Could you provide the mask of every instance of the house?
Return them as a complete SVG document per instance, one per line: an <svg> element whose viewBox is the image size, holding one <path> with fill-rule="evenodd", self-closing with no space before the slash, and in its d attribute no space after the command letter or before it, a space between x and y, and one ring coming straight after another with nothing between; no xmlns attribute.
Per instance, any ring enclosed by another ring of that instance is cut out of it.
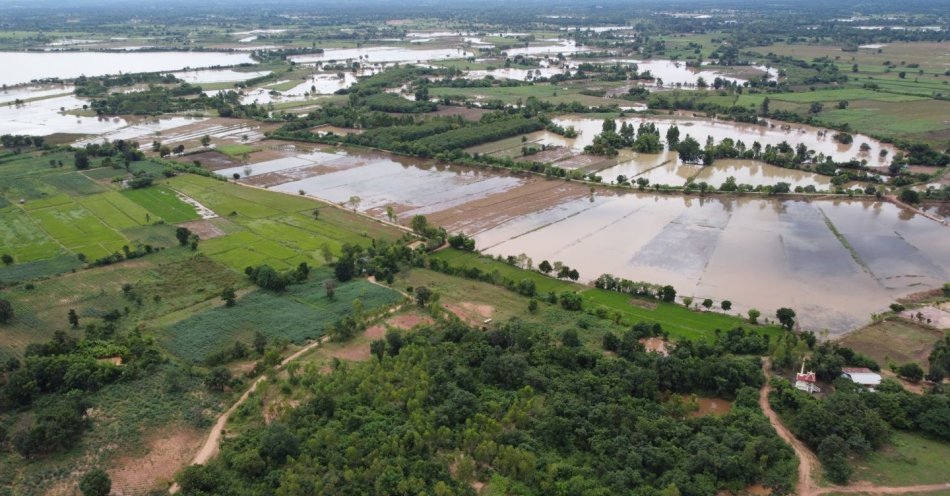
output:
<svg viewBox="0 0 950 496"><path fill-rule="evenodd" d="M857 368L843 368L841 377L847 378L855 383L873 391L876 386L880 385L881 381L881 375L865 367L859 367Z"/></svg>
<svg viewBox="0 0 950 496"><path fill-rule="evenodd" d="M814 371L804 372L804 361L800 372L796 374L795 388L812 394L817 393L821 391L820 387L816 384L817 380Z"/></svg>

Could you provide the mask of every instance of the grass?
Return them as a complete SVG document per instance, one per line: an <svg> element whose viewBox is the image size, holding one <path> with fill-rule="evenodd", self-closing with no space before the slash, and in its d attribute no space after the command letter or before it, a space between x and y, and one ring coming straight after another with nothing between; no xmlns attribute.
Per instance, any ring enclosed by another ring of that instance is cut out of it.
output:
<svg viewBox="0 0 950 496"><path fill-rule="evenodd" d="M854 480L861 480L884 486L899 486L950 482L950 473L947 466L947 461L950 457L950 443L933 440L917 434L895 431L890 445L855 462Z"/></svg>
<svg viewBox="0 0 950 496"><path fill-rule="evenodd" d="M74 196L88 195L105 191L106 189L83 174L79 172L71 172L69 173L51 175L44 178L44 181L61 191Z"/></svg>
<svg viewBox="0 0 950 496"><path fill-rule="evenodd" d="M0 282L7 283L24 281L54 276L60 274L82 267L83 263L79 261L77 257L70 255L63 255L52 258L23 263L16 263L10 266L0 267Z"/></svg>
<svg viewBox="0 0 950 496"><path fill-rule="evenodd" d="M117 230L133 228L149 224L153 214L127 196L117 192L113 191L79 199L79 203L111 227Z"/></svg>
<svg viewBox="0 0 950 496"><path fill-rule="evenodd" d="M209 259L182 248L174 248L144 257L104 267L71 271L73 257L61 257L42 262L25 276L35 276L39 270L63 272L55 278L33 281L34 289L27 289L23 285L5 290L4 295L13 305L16 317L0 334L0 349L7 350L16 355L20 355L28 344L48 340L56 330L68 330L67 315L69 309L75 309L81 318L81 327L98 320L92 320L108 311L129 309L129 314L119 321L120 328L135 328L142 324L147 329L155 329L161 317L178 312L183 312L179 319L188 316L194 306L211 299L218 301L218 296L225 287L239 288L246 283L243 277ZM135 293L141 297L141 305L123 295L122 284L131 284ZM15 265L0 271L0 279L6 280L6 270L25 270Z"/></svg>
<svg viewBox="0 0 950 496"><path fill-rule="evenodd" d="M82 253L93 260L121 250L122 246L128 244L128 240L116 231L110 228L91 212L76 202L30 211L29 215L39 226L66 248L77 254Z"/></svg>
<svg viewBox="0 0 950 496"><path fill-rule="evenodd" d="M867 355L883 365L890 360L900 364L908 362L915 362L926 367L927 359L934 343L943 337L943 332L916 324L907 320L895 318L887 321L877 322L847 335L841 340L842 344Z"/></svg>
<svg viewBox="0 0 950 496"><path fill-rule="evenodd" d="M498 275L517 282L526 279L534 281L539 295L544 295L549 292L560 293L566 291L574 291L579 292L584 301L584 309L592 311L601 306L609 312L618 312L628 324L642 321L659 323L672 337L679 339L690 339L713 340L715 329L726 330L741 326L752 327L745 321L737 317L715 312L700 312L691 310L677 304L650 300L642 300L629 295L590 287L566 281L558 280L535 271L529 271L469 252L447 249L438 252L430 256L446 261L453 267L477 267L483 272L491 273L497 271ZM771 335L776 335L782 332L779 328L772 326L753 326L760 332Z"/></svg>
<svg viewBox="0 0 950 496"><path fill-rule="evenodd" d="M236 341L250 342L255 332L260 331L272 339L282 338L297 343L322 336L330 325L353 312L353 300L360 299L366 312L401 301L402 297L396 292L359 279L339 286L332 301L325 296L323 281L329 274L315 275L309 282L291 287L283 294L257 290L239 299L236 306L229 308L219 305L176 323L163 332L162 343L174 354L186 360L199 362L214 353L229 348Z"/></svg>
<svg viewBox="0 0 950 496"><path fill-rule="evenodd" d="M239 157L245 154L253 153L261 150L261 148L256 146L244 144L229 144L225 145L216 146L216 151L232 157Z"/></svg>
<svg viewBox="0 0 950 496"><path fill-rule="evenodd" d="M161 219L169 223L180 223L200 218L194 207L180 200L174 191L162 186L152 186L147 188L122 190L121 194L147 211L160 218L152 221Z"/></svg>
<svg viewBox="0 0 950 496"><path fill-rule="evenodd" d="M17 263L29 262L52 257L64 252L63 248L41 229L29 215L18 207L8 207L0 210L0 252L10 254Z"/></svg>

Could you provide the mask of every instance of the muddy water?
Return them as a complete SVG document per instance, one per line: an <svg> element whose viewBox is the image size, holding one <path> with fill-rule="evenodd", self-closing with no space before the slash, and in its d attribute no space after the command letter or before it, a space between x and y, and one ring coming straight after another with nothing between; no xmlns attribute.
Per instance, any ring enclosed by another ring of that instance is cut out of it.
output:
<svg viewBox="0 0 950 496"><path fill-rule="evenodd" d="M475 234L480 250L492 255L528 254L536 260L559 260L578 269L585 281L607 272L630 279L673 284L681 296L733 300L735 313L758 307L768 317L781 305L796 309L805 328L840 334L865 323L872 312L880 312L898 296L939 285L948 278L950 255L940 249L950 238L950 231L920 216L909 215L891 204L848 202L654 196L642 194L599 195L565 202ZM827 225L830 221L855 249L854 255Z"/></svg>
<svg viewBox="0 0 950 496"><path fill-rule="evenodd" d="M65 95L71 94L74 90L74 86L68 85L54 84L56 85L38 85L32 86L12 87L4 89L0 88L0 105L4 105L15 102L17 100L25 101L30 99L47 98L52 96Z"/></svg>
<svg viewBox="0 0 950 496"><path fill-rule="evenodd" d="M88 102L72 96L63 96L31 101L21 106L5 105L0 106L0 134L48 135L55 133L88 134L97 134L115 130L126 126L127 122L121 118L79 117L61 112L61 108L68 110L80 108Z"/></svg>
<svg viewBox="0 0 950 496"><path fill-rule="evenodd" d="M422 49L416 50L408 48L394 47L367 47L365 48L325 49L322 54L303 55L291 57L293 61L300 63L307 63L354 60L363 60L371 63L388 62L417 62L455 58L462 58L472 54L468 51L454 48L446 49Z"/></svg>
<svg viewBox="0 0 950 496"><path fill-rule="evenodd" d="M417 213L437 217L450 232L462 230L474 236L481 252L492 255L528 254L535 260L561 261L581 272L581 280L590 281L605 272L630 279L673 285L681 296L731 300L736 314L755 307L769 317L783 305L797 310L803 328L840 334L866 323L871 313L885 310L897 297L942 285L950 276L950 229L888 203L875 202L683 196L599 191L591 195L585 187L566 182L415 161L376 153L314 152L251 165L249 182L292 194L300 192L340 204L359 196L358 209L383 218L386 206L393 206L404 222ZM519 213L508 216L491 205L512 205ZM218 172L245 174L243 166ZM686 168L678 167L670 173L679 174ZM662 156L652 156L654 162L665 160Z"/></svg>
<svg viewBox="0 0 950 496"><path fill-rule="evenodd" d="M228 69L226 70L201 70L177 72L173 74L180 79L193 84L210 83L235 82L247 81L247 80L268 75L272 72L268 71L240 72Z"/></svg>
<svg viewBox="0 0 950 496"><path fill-rule="evenodd" d="M763 162L746 160L730 160L722 159L714 162L712 166L699 168L700 170L694 177L694 182L704 181L718 188L729 177L734 177L737 184L748 184L754 186L760 186L773 185L779 182L787 182L794 188L800 186L804 187L810 185L819 190L827 190L833 187L829 177L802 171L778 167Z"/></svg>
<svg viewBox="0 0 950 496"><path fill-rule="evenodd" d="M0 73L0 84L14 85L39 79L55 77L62 78L74 78L81 75L96 76L109 74L170 71L192 68L219 66L228 66L254 62L248 54L205 52L154 52L132 53L94 52L0 52L0 67L5 68Z"/></svg>
<svg viewBox="0 0 950 496"><path fill-rule="evenodd" d="M667 129L674 124L679 128L681 140L688 134L704 145L708 136L712 136L717 143L726 138L743 141L749 149L756 140L763 146L770 144L774 146L784 141L793 146L803 142L809 148L832 158L837 161L859 160L866 159L869 165L887 165L897 149L864 135L855 134L853 143L849 145L840 144L832 138L832 131L823 136L818 135L819 129L807 126L792 124L783 130L780 123L765 125L755 125L680 116L651 116L649 117L633 117L617 120L617 124L625 122L638 126L642 122L652 122L656 124L664 141ZM569 116L553 119L562 126L572 126L580 132L579 137L571 144L578 150L590 144L601 131L603 120ZM870 148L867 152L861 152L860 147L862 143L867 143ZM881 159L879 155L881 149L888 150L887 158Z"/></svg>

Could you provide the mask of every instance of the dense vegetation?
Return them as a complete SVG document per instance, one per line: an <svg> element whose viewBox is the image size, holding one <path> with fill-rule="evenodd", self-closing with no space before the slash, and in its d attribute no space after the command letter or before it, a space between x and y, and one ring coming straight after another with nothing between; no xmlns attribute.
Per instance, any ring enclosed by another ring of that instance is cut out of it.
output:
<svg viewBox="0 0 950 496"><path fill-rule="evenodd" d="M480 480L519 494L711 494L722 488L738 489L760 482L786 494L796 466L790 449L779 440L757 407L757 389L763 380L757 360L725 356L705 347L681 346L668 358L631 349L620 358L608 358L565 337L560 344L533 327L516 321L488 333L470 330L458 321L406 335L383 346L378 359L324 376L310 371L290 382L306 392L306 402L269 427L250 430L226 443L222 455L212 465L187 468L178 478L185 494L314 494L395 494L425 492L429 494L475 494L470 484ZM691 393L736 398L732 411L724 416L690 417L688 403L678 395Z"/></svg>

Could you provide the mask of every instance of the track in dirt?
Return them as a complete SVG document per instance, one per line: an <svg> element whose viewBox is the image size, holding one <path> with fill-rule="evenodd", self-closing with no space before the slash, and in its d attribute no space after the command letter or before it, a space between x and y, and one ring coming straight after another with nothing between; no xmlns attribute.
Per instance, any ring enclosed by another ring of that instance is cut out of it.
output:
<svg viewBox="0 0 950 496"><path fill-rule="evenodd" d="M799 460L799 472L795 495L801 496L816 496L824 494L864 494L875 495L919 493L924 493L950 489L950 482L937 484L905 486L896 487L878 486L865 482L856 482L847 486L841 486L817 487L812 475L820 468L820 464L815 455L805 444L794 436L789 429L785 427L778 415L771 407L768 400L768 395L771 390L770 361L764 357L762 366L767 380L760 390L759 404L762 410L779 436L793 448Z"/></svg>

